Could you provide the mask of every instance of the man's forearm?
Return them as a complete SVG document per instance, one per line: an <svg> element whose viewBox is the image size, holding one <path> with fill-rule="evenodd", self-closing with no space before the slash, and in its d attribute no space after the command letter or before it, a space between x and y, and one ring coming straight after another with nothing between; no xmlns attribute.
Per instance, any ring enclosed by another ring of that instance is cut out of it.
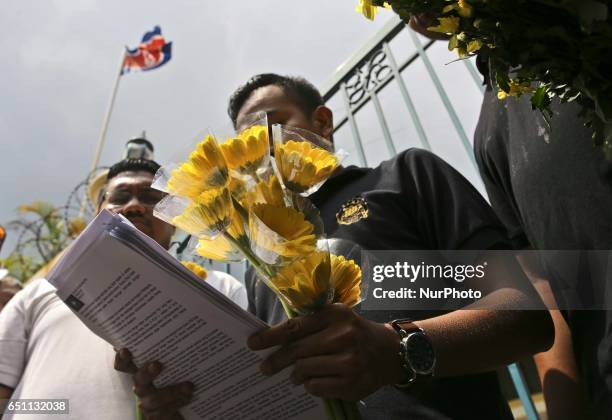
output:
<svg viewBox="0 0 612 420"><path fill-rule="evenodd" d="M580 382L580 378L575 361L571 340L571 333L560 311L550 311L555 325L555 342L549 351L533 355L537 367L547 408L548 418L554 420L572 418L590 418L587 400Z"/></svg>
<svg viewBox="0 0 612 420"><path fill-rule="evenodd" d="M547 350L553 343L554 329L548 310L503 310L481 309L464 309L433 318L414 322L424 330L431 340L436 353L435 376L449 376L476 373L491 370L533 354ZM500 290L482 299L480 303L486 303L486 300L498 300L502 295L504 299L525 300L524 295L518 291Z"/></svg>

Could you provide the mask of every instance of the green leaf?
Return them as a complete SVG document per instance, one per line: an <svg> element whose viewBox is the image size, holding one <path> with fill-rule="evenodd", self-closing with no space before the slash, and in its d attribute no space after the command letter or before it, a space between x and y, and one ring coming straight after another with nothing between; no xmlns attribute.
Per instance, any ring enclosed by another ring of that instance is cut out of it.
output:
<svg viewBox="0 0 612 420"><path fill-rule="evenodd" d="M510 82L509 78L507 74L502 72L497 72L496 75L496 82L499 88L505 92L508 93L510 90Z"/></svg>
<svg viewBox="0 0 612 420"><path fill-rule="evenodd" d="M543 111L547 110L551 103L551 100L548 94L548 86L539 86L536 90L531 99L532 106L536 109Z"/></svg>

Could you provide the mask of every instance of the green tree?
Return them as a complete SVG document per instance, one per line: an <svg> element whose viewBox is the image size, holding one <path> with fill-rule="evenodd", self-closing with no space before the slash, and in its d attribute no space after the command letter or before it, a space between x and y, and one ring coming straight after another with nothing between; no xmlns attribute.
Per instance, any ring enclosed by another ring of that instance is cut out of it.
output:
<svg viewBox="0 0 612 420"><path fill-rule="evenodd" d="M71 219L67 225L60 209L49 203L41 201L36 201L30 204L19 206L17 210L19 218L7 224L8 229L15 232L18 238L16 246L6 259L0 261L14 277L24 282L30 278L39 270L47 264L66 247L69 243L85 226L85 221L80 218Z"/></svg>

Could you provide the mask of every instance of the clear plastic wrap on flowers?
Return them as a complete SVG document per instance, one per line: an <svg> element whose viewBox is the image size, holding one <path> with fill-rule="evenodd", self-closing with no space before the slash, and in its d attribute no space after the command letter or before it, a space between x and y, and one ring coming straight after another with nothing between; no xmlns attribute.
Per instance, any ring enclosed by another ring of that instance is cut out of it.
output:
<svg viewBox="0 0 612 420"><path fill-rule="evenodd" d="M303 195L308 195L318 190L322 185L340 165L346 154L342 152L335 153L331 142L312 132L298 128L275 124L272 128L272 132L274 143L275 170L284 187L296 193Z"/></svg>
<svg viewBox="0 0 612 420"><path fill-rule="evenodd" d="M265 113L256 113L245 117L246 123L244 124L246 128L240 132L230 137L224 142L220 146L232 176L241 180L257 182L264 174L270 165L270 144L268 128L267 117Z"/></svg>
<svg viewBox="0 0 612 420"><path fill-rule="evenodd" d="M288 264L278 268L269 280L272 285L285 300L291 309L298 314L306 314L315 312L333 301L334 291L331 257L325 239L317 242L312 252L304 254L293 260Z"/></svg>
<svg viewBox="0 0 612 420"><path fill-rule="evenodd" d="M260 114L247 117L246 129L229 137L226 141L220 144L214 136L208 134L185 159L161 168L155 178L154 187L170 193L154 209L155 216L193 235L189 245L200 257L224 262L248 260L268 287L276 294L290 317L312 313L333 302L341 302L354 307L360 300L361 269L353 260L329 252L330 245L337 247L335 242L324 239L324 226L319 211L306 196L318 189L340 165L343 155L333 152L332 145L326 140L308 131L275 125L275 160L270 159L270 138L265 115ZM327 402L337 408L343 403Z"/></svg>
<svg viewBox="0 0 612 420"><path fill-rule="evenodd" d="M188 155L187 159L179 163L173 162L160 168L154 178L153 187L171 194L188 198L195 199L202 193L208 190L227 187L229 180L229 170L223 154L216 139L212 134L208 134L196 145L194 150Z"/></svg>
<svg viewBox="0 0 612 420"><path fill-rule="evenodd" d="M178 226L175 222L175 218L183 213L191 203L191 200L180 196L167 195L154 207L153 214L155 217L175 226L184 231L192 235L199 235L203 230L199 224L189 225L190 224Z"/></svg>
<svg viewBox="0 0 612 420"><path fill-rule="evenodd" d="M190 244L198 255L205 258L221 262L241 262L245 260L245 256L241 250L243 248L249 248L249 243L241 217L235 212L231 223L226 232L213 238L204 236L198 237L193 237Z"/></svg>
<svg viewBox="0 0 612 420"><path fill-rule="evenodd" d="M256 203L249 208L248 225L249 237L253 254L266 264L280 266L289 264L294 259L312 253L316 248L317 238L315 234L315 226L306 219L303 213L290 207L265 203Z"/></svg>
<svg viewBox="0 0 612 420"><path fill-rule="evenodd" d="M168 193L167 185L172 173L179 165L175 163L170 163L159 168L153 178L151 186L152 188Z"/></svg>
<svg viewBox="0 0 612 420"><path fill-rule="evenodd" d="M172 195L167 196L155 206L154 211L155 216L193 235L200 237L200 236L215 237L226 230L230 225L234 212L232 201L231 194L228 188L217 188L205 191L193 199Z"/></svg>
<svg viewBox="0 0 612 420"><path fill-rule="evenodd" d="M334 292L333 303L343 303L351 307L355 306L365 298L366 294L365 286L361 281L362 277L361 262L361 247L350 240L332 238L327 240L329 250L331 257L331 282L334 288Z"/></svg>
<svg viewBox="0 0 612 420"><path fill-rule="evenodd" d="M281 296L284 303L292 311L298 314L306 314L318 311L327 303L343 303L351 307L361 302L362 298L361 283L362 273L357 261L360 255L360 248L349 241L323 239L318 241L313 252L295 258L289 264L282 266L277 266L273 275L268 279L269 286Z"/></svg>
<svg viewBox="0 0 612 420"><path fill-rule="evenodd" d="M274 126L275 160L270 159L270 142L265 114L247 116L246 129L221 143L216 136L206 135L182 161L161 167L156 176L154 187L170 193L154 209L155 216L172 224L194 236L190 244L201 257L218 261L239 261L245 259L255 268L263 280L279 297L290 315L315 312L327 303L342 302L352 306L359 302L361 271L356 263L339 255L330 254L328 241L324 239L324 226L318 210L307 197L324 183L339 166L344 155L333 152L332 144L313 133L300 129L278 125Z"/></svg>

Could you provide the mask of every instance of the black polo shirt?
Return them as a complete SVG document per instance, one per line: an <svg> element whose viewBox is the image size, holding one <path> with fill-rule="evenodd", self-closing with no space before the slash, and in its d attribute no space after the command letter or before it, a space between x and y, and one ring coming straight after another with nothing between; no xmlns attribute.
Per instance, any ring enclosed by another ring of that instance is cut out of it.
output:
<svg viewBox="0 0 612 420"><path fill-rule="evenodd" d="M446 250L507 248L506 232L484 199L461 174L432 153L418 149L409 149L374 168L347 167L329 179L311 198L320 211L328 237L351 240L366 250ZM501 394L496 374L490 373L450 378L437 378L417 397L390 387L385 387L366 398L360 407L363 419L389 419L400 418L435 419L449 417L453 419L502 419L511 418L507 404ZM253 271L249 270L246 277L249 310L268 323L274 324L286 319L282 306L271 291L263 283L254 280ZM339 225L335 217L342 205L358 195L366 199L369 216L349 225ZM399 318L424 319L423 313L407 311L360 311L364 317L380 322L387 322Z"/></svg>

